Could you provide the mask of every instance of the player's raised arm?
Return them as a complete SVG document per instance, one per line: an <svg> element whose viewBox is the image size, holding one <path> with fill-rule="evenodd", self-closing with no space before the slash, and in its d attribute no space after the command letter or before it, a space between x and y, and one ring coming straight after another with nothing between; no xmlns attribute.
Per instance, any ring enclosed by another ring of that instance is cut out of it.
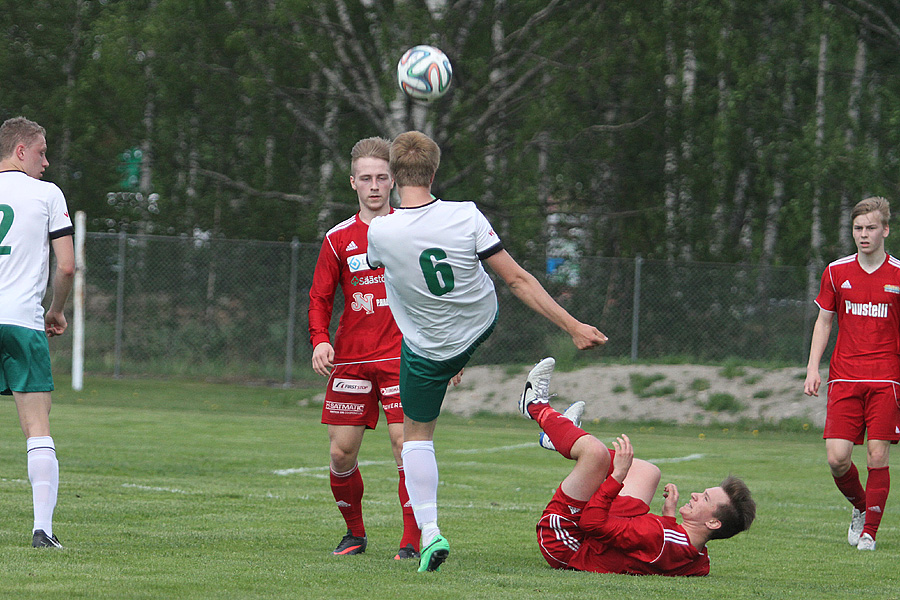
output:
<svg viewBox="0 0 900 600"><path fill-rule="evenodd" d="M586 349L605 344L608 338L595 327L578 321L553 299L536 278L520 266L504 249L485 259L485 261L497 275L502 278L521 301L568 333L578 349Z"/></svg>

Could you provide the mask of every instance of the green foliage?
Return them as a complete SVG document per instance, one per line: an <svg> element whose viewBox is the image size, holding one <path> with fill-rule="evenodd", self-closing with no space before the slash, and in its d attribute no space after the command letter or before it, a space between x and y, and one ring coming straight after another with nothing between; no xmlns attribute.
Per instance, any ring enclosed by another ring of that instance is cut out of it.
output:
<svg viewBox="0 0 900 600"><path fill-rule="evenodd" d="M639 397L647 397L655 394L649 390L654 383L664 380L665 376L661 374L652 374L646 375L639 373L632 373L629 375L630 387L632 392Z"/></svg>
<svg viewBox="0 0 900 600"><path fill-rule="evenodd" d="M710 395L708 399L704 402L700 402L697 404L706 410L713 412L721 412L736 413L744 410L744 405L731 394L727 393L715 393Z"/></svg>
<svg viewBox="0 0 900 600"><path fill-rule="evenodd" d="M326 227L354 212L355 198L347 186L349 148L358 138L418 128L432 132L444 152L434 191L446 199L477 200L514 255L543 254L550 239L573 239L581 255L621 256L792 265L846 251L849 237L836 226L847 204L871 192L895 197L900 96L896 51L896 9L789 2L674 3L478 2L441 10L426 3L299 0L280 2L75 2L57 6L45 1L12 4L0 12L0 73L9 84L0 88L0 119L23 113L47 126L51 163L46 177L62 185L72 210L86 210L92 231L138 231L177 235L210 232L213 237L317 241ZM449 95L430 106L417 106L398 95L393 68L402 50L420 41L439 45L449 54L457 74ZM125 187L117 168L120 154L131 147L143 149L138 195L158 194L158 212L136 212L107 197ZM816 120L818 46L825 32L828 40L822 130ZM818 196L822 245L811 252L813 199ZM866 42L865 70L854 74L858 40ZM572 219L552 232L544 217L555 212ZM766 278L752 288L766 298ZM778 338L777 327L758 335Z"/></svg>
<svg viewBox="0 0 900 600"><path fill-rule="evenodd" d="M691 381L690 388L692 391L697 392L706 390L710 388L710 383L708 379L702 378L697 378Z"/></svg>
<svg viewBox="0 0 900 600"><path fill-rule="evenodd" d="M738 362L734 361L728 361L720 371L720 375L726 378L731 379L742 377L744 377L746 373L744 366Z"/></svg>

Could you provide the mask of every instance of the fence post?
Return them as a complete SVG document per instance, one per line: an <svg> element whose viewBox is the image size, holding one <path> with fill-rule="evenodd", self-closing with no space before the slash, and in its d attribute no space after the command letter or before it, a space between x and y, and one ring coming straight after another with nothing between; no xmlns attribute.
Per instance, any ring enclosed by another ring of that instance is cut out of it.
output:
<svg viewBox="0 0 900 600"><path fill-rule="evenodd" d="M633 363L638 360L638 346L639 324L640 304L641 282L641 269L643 260L641 254L637 254L635 258L635 269L633 299L632 332L631 339L631 359Z"/></svg>
<svg viewBox="0 0 900 600"><path fill-rule="evenodd" d="M298 237L293 237L291 243L291 261L287 331L284 387L290 387L292 383L292 377L294 354L294 344L296 313L298 273L299 252L300 246Z"/></svg>
<svg viewBox="0 0 900 600"><path fill-rule="evenodd" d="M117 268L118 272L117 283L116 306L115 341L114 378L118 380L121 376L122 345L124 322L124 296L125 280L127 235L124 231L120 231L119 235L118 254L118 263Z"/></svg>
<svg viewBox="0 0 900 600"><path fill-rule="evenodd" d="M78 391L83 390L84 358L84 321L85 317L84 304L85 260L84 250L86 225L86 214L82 211L77 211L75 215L75 233L74 238L75 268L73 303L73 320L72 337L73 341L72 364L72 389Z"/></svg>

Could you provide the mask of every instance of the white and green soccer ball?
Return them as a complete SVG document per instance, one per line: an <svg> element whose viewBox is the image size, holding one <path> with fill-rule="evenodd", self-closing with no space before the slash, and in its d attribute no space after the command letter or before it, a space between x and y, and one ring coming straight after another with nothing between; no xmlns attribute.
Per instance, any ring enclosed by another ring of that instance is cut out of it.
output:
<svg viewBox="0 0 900 600"><path fill-rule="evenodd" d="M446 93L450 86L452 75L452 68L448 57L438 48L427 45L418 45L407 50L401 58L397 66L397 76L399 86L403 92L413 99L429 102L436 100Z"/></svg>

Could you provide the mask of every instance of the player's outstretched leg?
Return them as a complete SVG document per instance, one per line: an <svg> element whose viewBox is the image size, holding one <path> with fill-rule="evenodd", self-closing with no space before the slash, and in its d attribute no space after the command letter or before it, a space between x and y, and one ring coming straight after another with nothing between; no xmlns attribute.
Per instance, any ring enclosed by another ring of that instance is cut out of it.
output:
<svg viewBox="0 0 900 600"><path fill-rule="evenodd" d="M421 550L421 557L418 572L426 572L439 571L441 565L445 562L449 555L449 542L441 535L437 535L426 547Z"/></svg>
<svg viewBox="0 0 900 600"><path fill-rule="evenodd" d="M549 391L550 379L555 366L555 358L547 357L536 364L528 374L524 390L519 400L519 409L523 416L530 419L536 419L531 411L544 406L549 406Z"/></svg>
<svg viewBox="0 0 900 600"><path fill-rule="evenodd" d="M585 403L582 401L578 401L569 406L563 414L563 416L571 421L576 427L580 427L582 418L585 408ZM556 448L548 435L542 431L539 435L538 441L540 446L548 450L556 451Z"/></svg>
<svg viewBox="0 0 900 600"><path fill-rule="evenodd" d="M555 363L554 358L546 358L541 361L529 372L523 393L519 400L519 408L523 415L536 421L546 435L539 440L544 448L552 447L566 458L572 458L570 454L573 444L581 437L588 434L578 426L585 406L583 402L577 402L567 409L566 414L562 414L552 408L549 403L549 383Z"/></svg>

